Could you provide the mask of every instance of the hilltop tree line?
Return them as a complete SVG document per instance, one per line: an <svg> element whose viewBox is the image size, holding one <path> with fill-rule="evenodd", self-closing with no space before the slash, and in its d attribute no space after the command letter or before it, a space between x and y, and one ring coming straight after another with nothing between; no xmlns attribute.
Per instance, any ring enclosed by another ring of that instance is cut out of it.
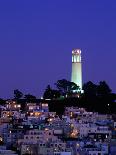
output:
<svg viewBox="0 0 116 155"><path fill-rule="evenodd" d="M108 85L105 81L101 81L97 84L94 84L94 83L90 81L86 83L84 83L83 88L82 88L84 92L85 93L81 94L81 90L80 87L73 82L71 82L65 79L60 79L62 80L58 80L54 85L55 85L56 89L54 89L49 85L48 85L43 93L43 99L57 99L61 97L68 98L66 97L71 97L78 93L81 96L95 97L96 96L106 96L113 93L112 92L112 91ZM31 100L36 99L36 96L33 95L29 93L27 94L23 94L19 89L15 89L13 93L14 94L14 98L13 99L17 100L22 99Z"/></svg>
<svg viewBox="0 0 116 155"><path fill-rule="evenodd" d="M67 97L71 97L72 94L74 97L74 93L79 93L77 94L81 95L81 90L79 86L78 86L73 82L68 81L65 79L61 79L63 80L58 80L56 84L55 82L56 89L53 89L49 86L51 85L48 85L45 91L43 96L46 100L47 98L51 99L58 98L61 96ZM111 94L112 91L111 90L107 83L105 81L101 81L97 84L95 84L90 81L86 83L83 86L84 95L92 97L95 96L104 96L110 94Z"/></svg>
<svg viewBox="0 0 116 155"><path fill-rule="evenodd" d="M97 84L94 83L90 81L84 84L83 87L84 93L81 93L80 87L76 85L76 84L65 79L60 79L62 80L59 80L54 84L55 88L54 90L50 85L48 85L43 93L43 99L39 100L34 95L30 94L28 94L24 95L20 90L16 89L14 91L14 97L13 99L22 103L22 106L25 107L26 102L37 103L41 101L42 102L46 102L50 105L49 106L50 111L56 111L58 115L63 114L65 107L76 106L85 108L89 111L94 111L102 113L116 113L116 94L112 93L112 91L111 89L105 81L101 81ZM1 99L0 100L0 104L4 104L5 102L5 100Z"/></svg>
<svg viewBox="0 0 116 155"><path fill-rule="evenodd" d="M23 98L27 100L32 99L36 99L36 96L29 94L29 93L25 95L20 91L21 90L16 89L14 91L14 99L17 100Z"/></svg>
<svg viewBox="0 0 116 155"><path fill-rule="evenodd" d="M97 84L95 84L90 81L86 83L84 83L83 88L82 88L84 92L84 94L81 94L81 90L79 86L73 82L71 82L65 79L60 79L62 80L58 80L54 85L55 85L56 89L54 89L49 85L48 85L43 93L43 98L46 99L55 99L59 98L63 96L64 98L66 97L70 97L74 94L78 94L77 93L81 96L82 95L93 97L94 96L104 96L112 93L112 91L108 85L105 81L101 81ZM32 99L36 99L36 96L33 95L29 93L27 94L23 94L19 89L15 89L13 92L14 96L13 99L18 100L18 99L22 99L22 98L27 100Z"/></svg>
<svg viewBox="0 0 116 155"><path fill-rule="evenodd" d="M44 93L43 96L44 99L53 99L58 98L62 96L64 97L71 96L74 92L75 91L79 92L80 94L80 90L81 91L79 86L78 86L73 82L71 82L65 79L61 79L63 80L58 80L55 84L56 89L52 89L50 85L46 86L48 87L46 88Z"/></svg>

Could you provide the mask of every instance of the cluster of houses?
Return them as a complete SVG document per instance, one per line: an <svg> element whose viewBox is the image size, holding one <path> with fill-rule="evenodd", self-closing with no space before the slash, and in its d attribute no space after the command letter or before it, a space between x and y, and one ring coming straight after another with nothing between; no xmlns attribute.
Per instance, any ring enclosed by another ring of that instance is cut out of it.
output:
<svg viewBox="0 0 116 155"><path fill-rule="evenodd" d="M116 116L107 114L99 114L95 112L87 112L84 108L72 107L66 107L63 116L58 116L55 111L50 113L48 103L27 103L24 110L21 109L21 104L13 100L8 100L5 105L0 106L0 154L3 155L116 155Z"/></svg>

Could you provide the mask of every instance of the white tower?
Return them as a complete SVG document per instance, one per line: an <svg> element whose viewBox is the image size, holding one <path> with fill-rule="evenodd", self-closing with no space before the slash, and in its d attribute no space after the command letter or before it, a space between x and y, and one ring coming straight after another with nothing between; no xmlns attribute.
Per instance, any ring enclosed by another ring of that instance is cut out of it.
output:
<svg viewBox="0 0 116 155"><path fill-rule="evenodd" d="M79 49L74 49L72 52L72 72L71 81L77 84L81 89L82 91L82 72L81 57L81 50Z"/></svg>

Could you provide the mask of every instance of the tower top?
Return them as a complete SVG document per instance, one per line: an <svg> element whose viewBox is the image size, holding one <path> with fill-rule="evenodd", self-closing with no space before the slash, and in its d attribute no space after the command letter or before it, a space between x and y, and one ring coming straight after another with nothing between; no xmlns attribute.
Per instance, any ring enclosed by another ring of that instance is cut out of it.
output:
<svg viewBox="0 0 116 155"><path fill-rule="evenodd" d="M72 49L72 54L77 55L75 54L80 55L81 54L81 50L79 49L74 49L73 51Z"/></svg>
<svg viewBox="0 0 116 155"><path fill-rule="evenodd" d="M81 50L79 49L76 49L72 50L72 63L81 63Z"/></svg>

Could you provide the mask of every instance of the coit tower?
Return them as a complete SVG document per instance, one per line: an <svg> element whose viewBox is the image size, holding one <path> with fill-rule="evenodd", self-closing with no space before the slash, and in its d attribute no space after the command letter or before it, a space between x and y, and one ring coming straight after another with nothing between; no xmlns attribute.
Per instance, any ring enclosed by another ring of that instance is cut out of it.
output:
<svg viewBox="0 0 116 155"><path fill-rule="evenodd" d="M82 71L81 56L81 50L79 49L74 49L72 52L72 70L71 81L77 84L80 88L82 91Z"/></svg>

